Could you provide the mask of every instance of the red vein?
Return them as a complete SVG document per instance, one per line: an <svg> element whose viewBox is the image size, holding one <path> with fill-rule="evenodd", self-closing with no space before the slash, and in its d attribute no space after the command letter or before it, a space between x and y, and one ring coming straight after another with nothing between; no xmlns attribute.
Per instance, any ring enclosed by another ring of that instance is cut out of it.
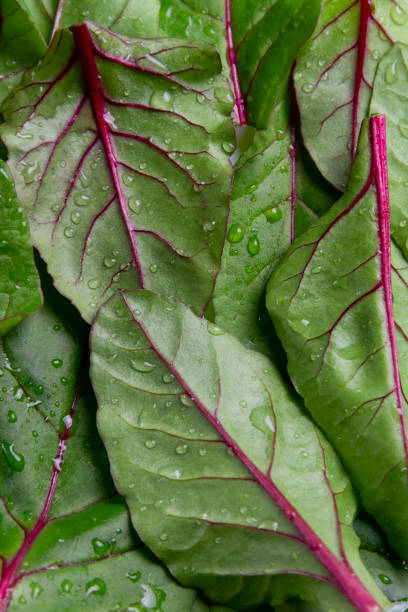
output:
<svg viewBox="0 0 408 612"><path fill-rule="evenodd" d="M10 563L3 564L2 576L0 584L0 612L6 612L12 593L12 589L18 578L17 576L21 565L24 559L31 548L34 542L43 530L48 525L48 516L61 470L61 466L66 448L66 444L72 424L72 421L79 397L79 388L77 386L69 412L66 417L64 430L59 437L59 442L49 486L43 507L36 523L31 531L26 531L25 537L23 543Z"/></svg>
<svg viewBox="0 0 408 612"><path fill-rule="evenodd" d="M102 88L93 52L93 43L87 26L83 24L72 28L76 47L80 60L85 82L91 102L95 118L104 146L107 160L112 176L113 181L125 226L127 231L130 243L134 262L138 272L140 287L144 289L144 282L142 269L138 253L136 239L126 201L121 184L118 169L118 164L112 142L111 143L110 133L107 122L104 118L105 112L104 100Z"/></svg>
<svg viewBox="0 0 408 612"><path fill-rule="evenodd" d="M408 464L408 441L402 397L395 332L395 324L393 310L393 302L391 278L390 212L389 208L388 175L386 141L386 129L385 116L381 115L371 118L371 130L373 145L373 161L376 172L376 181L379 227L378 231L380 244L381 260L381 275L388 330L392 359L396 395L406 460Z"/></svg>
<svg viewBox="0 0 408 612"><path fill-rule="evenodd" d="M231 14L230 0L225 0L225 16L227 44L227 50L231 76L233 84L238 119L239 125L246 125L247 121L244 103L241 92L238 74L237 63L232 33Z"/></svg>
<svg viewBox="0 0 408 612"><path fill-rule="evenodd" d="M172 362L167 359L155 344L145 327L135 316L125 295L122 292L121 297L132 318L139 327L151 345L153 349L191 398L199 409L221 435L232 450L255 477L260 484L276 504L284 513L296 528L302 537L306 545L334 578L336 587L355 607L358 612L381 612L381 608L353 571L339 560L323 542L269 477L260 470L241 449L237 443L225 429L219 420L206 407L200 400L182 377Z"/></svg>

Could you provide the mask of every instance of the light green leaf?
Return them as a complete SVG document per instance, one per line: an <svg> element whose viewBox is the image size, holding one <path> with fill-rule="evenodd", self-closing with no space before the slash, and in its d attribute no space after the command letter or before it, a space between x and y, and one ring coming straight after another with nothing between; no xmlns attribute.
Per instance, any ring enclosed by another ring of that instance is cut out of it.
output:
<svg viewBox="0 0 408 612"><path fill-rule="evenodd" d="M116 493L108 471L108 461L95 427L95 401L86 379L86 369L76 334L69 330L76 319L71 307L67 320L59 318L47 305L4 336L1 342L0 483L1 559L0 601L2 610L40 612L129 609L142 610L149 608L163 612L186 612L192 609L195 593L177 585L139 542L131 526L126 505Z"/></svg>
<svg viewBox="0 0 408 612"><path fill-rule="evenodd" d="M363 130L349 188L337 204L296 241L273 274L267 292L267 305L288 357L288 370L298 392L303 396L306 406L339 452L367 510L374 515L386 533L393 547L403 556L408 554L408 543L406 527L408 516L408 486L407 471L408 451L406 425L407 343L406 299L407 289L406 263L395 246L390 250L387 220L389 209L385 192L387 179L384 117L376 117Z"/></svg>
<svg viewBox="0 0 408 612"><path fill-rule="evenodd" d="M358 542L351 526L355 505L349 482L330 446L303 412L268 358L244 348L238 340L196 316L186 307L143 290L115 295L99 312L92 333L92 378L98 401L98 427L106 445L116 485L128 502L134 524L143 540L183 584L202 588L211 599L227 605L246 607L264 602L275 605L296 594L324 608L342 612L354 609L332 585L336 584L362 610L377 610L386 605L358 558ZM360 580L373 592L377 605Z"/></svg>
<svg viewBox="0 0 408 612"><path fill-rule="evenodd" d="M348 183L354 153L362 119L367 116L373 81L379 60L396 41L408 43L408 6L406 0L391 2L387 0L326 0L317 27L311 38L304 46L298 56L294 76L305 144L321 172L337 189L344 191Z"/></svg>
<svg viewBox="0 0 408 612"><path fill-rule="evenodd" d="M215 50L204 44L186 44L178 39L128 39L89 24L75 29L77 51L85 70L84 76L79 61L73 58L74 43L70 32L58 33L50 50L35 70L26 74L22 85L2 109L6 120L0 131L9 149L9 163L18 194L27 212L33 241L45 260L57 288L72 300L86 320L91 321L97 309L118 287L147 287L182 300L199 313L204 309L211 295L224 237L232 168L228 158L234 139L229 115L232 101L225 100L229 90L220 74L220 60ZM38 86L38 79L48 85Z"/></svg>
<svg viewBox="0 0 408 612"><path fill-rule="evenodd" d="M4 334L18 323L26 316L39 308L42 302L42 298L37 271L34 264L33 253L27 223L15 195L14 187L5 163L0 160L0 335Z"/></svg>

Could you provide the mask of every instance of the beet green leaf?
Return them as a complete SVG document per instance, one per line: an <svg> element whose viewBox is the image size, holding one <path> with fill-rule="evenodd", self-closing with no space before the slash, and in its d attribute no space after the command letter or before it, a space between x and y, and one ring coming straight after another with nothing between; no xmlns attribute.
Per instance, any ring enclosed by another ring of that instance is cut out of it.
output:
<svg viewBox="0 0 408 612"><path fill-rule="evenodd" d="M100 309L92 333L91 374L98 401L98 427L108 451L115 484L128 503L138 534L183 584L202 588L213 600L242 607L262 603L279 604L295 593L312 603L341 612L353 609L342 594L360 611L373 612L387 606L358 557L358 542L351 525L356 506L349 482L329 444L302 411L270 361L262 355L244 348L240 342L183 306L147 291L121 292Z"/></svg>
<svg viewBox="0 0 408 612"><path fill-rule="evenodd" d="M0 584L0 611L20 611L28 608L34 612L79 611L92 609L119 610L132 606L138 610L148 609L172 612L192 609L195 598L194 592L178 586L140 543L131 526L128 511L123 500L117 495L109 475L107 458L95 427L95 401L84 374L86 370L78 341L70 328L72 312L68 323L57 315L47 305L2 338L0 362L2 409L0 415L0 506L1 528L0 552L2 565Z"/></svg>
<svg viewBox="0 0 408 612"><path fill-rule="evenodd" d="M370 108L371 113L384 113L387 119L387 134L389 165L389 184L391 208L391 231L394 239L403 251L406 258L408 258L408 243L407 175L408 153L408 116L406 112L406 108L408 101L408 71L407 67L408 55L408 47L404 45L395 45L384 57L380 63L376 75Z"/></svg>
<svg viewBox="0 0 408 612"><path fill-rule="evenodd" d="M27 224L20 206L16 199L14 188L10 175L4 162L0 160L0 336L6 332L18 323L26 316L39 308L42 302L42 298L37 271L34 264L32 248Z"/></svg>
<svg viewBox="0 0 408 612"><path fill-rule="evenodd" d="M45 260L58 288L74 302L86 320L91 320L99 305L118 287L146 287L177 297L201 313L209 300L218 266L225 229L231 171L227 153L233 149L233 135L229 115L231 104L225 80L219 76L220 64L218 54L207 45L170 39L128 39L89 24L74 28L74 40L69 32L59 32L43 61L26 75L21 86L4 107L6 122L1 131L9 150L9 162L19 196L28 214L33 240Z"/></svg>
<svg viewBox="0 0 408 612"><path fill-rule="evenodd" d="M406 529L408 501L408 484L407 473L408 445L405 419L406 401L404 392L406 352L406 263L394 245L390 254L385 132L385 118L377 115L363 130L349 188L337 204L295 242L272 276L267 292L267 305L288 356L288 369L295 386L304 398L307 407L339 452L361 494L362 501L383 528L396 550L404 556L408 553ZM391 273L395 303L393 314L391 286Z"/></svg>
<svg viewBox="0 0 408 612"><path fill-rule="evenodd" d="M295 73L296 92L301 114L302 130L306 146L323 175L338 189L344 191L347 185L362 120L367 114L375 72L380 59L396 41L408 43L408 8L405 1L371 0L329 0L325 3L316 31L300 52Z"/></svg>

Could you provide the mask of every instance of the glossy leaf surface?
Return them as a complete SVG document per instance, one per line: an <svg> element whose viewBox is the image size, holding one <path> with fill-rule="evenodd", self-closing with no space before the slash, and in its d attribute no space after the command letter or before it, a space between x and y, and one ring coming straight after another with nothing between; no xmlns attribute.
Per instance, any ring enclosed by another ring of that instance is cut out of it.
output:
<svg viewBox="0 0 408 612"><path fill-rule="evenodd" d="M356 507L348 480L328 443L302 412L268 358L244 348L240 342L194 314L184 306L147 292L137 291L116 295L100 310L92 331L92 378L98 401L98 426L107 448L116 485L125 497L140 536L184 584L200 587L214 600L242 607L266 602L279 603L295 592L309 601L343 612L352 609L339 591L346 594L358 610L375 612L385 604L374 588L372 592L380 603L375 602L350 567L370 589L373 585L358 557L358 543L350 524Z"/></svg>
<svg viewBox="0 0 408 612"><path fill-rule="evenodd" d="M16 198L13 184L10 175L4 162L0 160L0 336L8 331L26 316L39 308L42 302L42 298L37 271L34 264L33 253L27 224L21 208Z"/></svg>
<svg viewBox="0 0 408 612"><path fill-rule="evenodd" d="M227 153L231 151L233 138L229 115L231 104L224 79L219 76L220 64L217 52L200 43L188 44L172 39L127 39L88 24L75 29L75 49L80 62L74 58L74 44L70 32L60 33L49 52L4 108L6 122L1 132L9 150L10 164L19 196L27 211L34 242L45 260L58 288L74 302L86 320L91 320L98 306L118 287L147 287L180 298L200 313L208 301L218 267L226 219L231 171Z"/></svg>
<svg viewBox="0 0 408 612"><path fill-rule="evenodd" d="M362 119L367 115L373 82L378 62L394 42L408 42L408 7L406 1L370 0L328 0L325 4L315 32L299 54L295 75L296 90L301 116L303 134L306 146L323 175L339 190L344 191L347 185Z"/></svg>
<svg viewBox="0 0 408 612"><path fill-rule="evenodd" d="M2 338L1 346L0 491L0 507L1 527L0 550L2 565L0 585L0 610L18 611L28 609L41 612L123 609L133 605L135 610L149 609L174 612L191 610L195 596L194 592L179 587L146 551L133 532L125 503L116 493L108 471L108 461L95 427L95 402L87 381L78 340L70 329L73 322L72 311L67 320L61 319L46 305Z"/></svg>
<svg viewBox="0 0 408 612"><path fill-rule="evenodd" d="M373 514L386 533L395 549L403 556L408 553L406 531L408 492L407 468L408 450L406 426L406 328L406 263L395 246L390 254L384 117L378 116L364 129L349 188L337 204L295 242L272 276L267 292L267 305L288 356L288 369L296 388L304 398L306 406L340 453L368 511Z"/></svg>
<svg viewBox="0 0 408 612"><path fill-rule="evenodd" d="M383 113L387 119L387 133L389 168L389 184L391 204L391 229L393 237L403 252L406 258L408 257L408 212L407 201L408 187L407 176L408 154L408 118L405 112L405 108L408 103L408 47L404 45L395 45L383 58L378 68L375 80L370 109L371 113Z"/></svg>

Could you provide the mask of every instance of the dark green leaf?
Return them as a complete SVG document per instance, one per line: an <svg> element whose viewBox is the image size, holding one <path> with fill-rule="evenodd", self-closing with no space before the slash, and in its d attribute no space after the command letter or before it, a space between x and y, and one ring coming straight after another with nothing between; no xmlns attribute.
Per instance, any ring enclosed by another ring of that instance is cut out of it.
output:
<svg viewBox="0 0 408 612"><path fill-rule="evenodd" d="M34 264L32 248L27 223L16 197L12 180L4 162L0 160L0 336L12 328L26 316L39 308L42 302L42 298L37 271Z"/></svg>

